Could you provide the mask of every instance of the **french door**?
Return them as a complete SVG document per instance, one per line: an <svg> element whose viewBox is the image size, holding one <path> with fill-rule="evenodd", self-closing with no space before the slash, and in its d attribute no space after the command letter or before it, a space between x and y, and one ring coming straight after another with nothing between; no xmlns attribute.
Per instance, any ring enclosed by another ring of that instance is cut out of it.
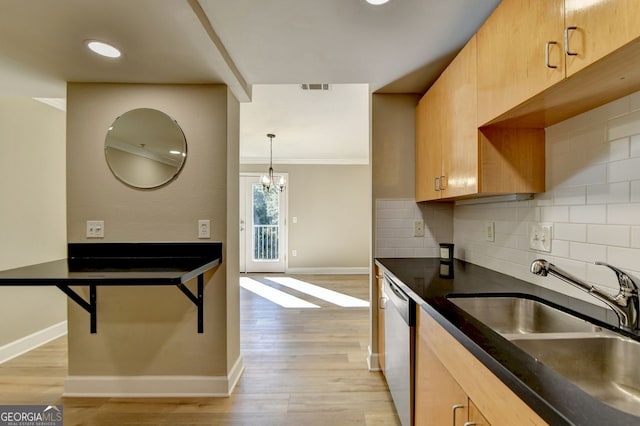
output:
<svg viewBox="0 0 640 426"><path fill-rule="evenodd" d="M281 192L273 186L269 191L265 191L260 181L260 175L255 174L241 174L240 179L240 272L285 272L286 262L286 189Z"/></svg>

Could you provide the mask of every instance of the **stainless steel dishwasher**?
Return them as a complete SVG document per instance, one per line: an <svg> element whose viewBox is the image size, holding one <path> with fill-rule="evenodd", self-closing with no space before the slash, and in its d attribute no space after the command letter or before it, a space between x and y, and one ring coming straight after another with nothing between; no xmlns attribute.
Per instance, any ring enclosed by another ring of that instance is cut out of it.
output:
<svg viewBox="0 0 640 426"><path fill-rule="evenodd" d="M385 309L385 377L402 426L409 426L413 425L414 399L414 353L415 331L415 302L410 298L385 274L383 289L386 298Z"/></svg>

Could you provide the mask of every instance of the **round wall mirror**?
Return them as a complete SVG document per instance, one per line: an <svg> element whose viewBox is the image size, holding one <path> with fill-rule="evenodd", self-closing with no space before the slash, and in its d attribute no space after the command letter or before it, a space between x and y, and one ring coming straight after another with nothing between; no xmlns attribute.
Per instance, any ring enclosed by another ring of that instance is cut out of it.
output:
<svg viewBox="0 0 640 426"><path fill-rule="evenodd" d="M105 154L108 165L115 176L124 183L133 187L147 189L159 187L169 182L177 176L186 161L187 146L185 136L177 122L163 112L153 109L141 108L128 111L117 118L108 130L105 141Z"/></svg>

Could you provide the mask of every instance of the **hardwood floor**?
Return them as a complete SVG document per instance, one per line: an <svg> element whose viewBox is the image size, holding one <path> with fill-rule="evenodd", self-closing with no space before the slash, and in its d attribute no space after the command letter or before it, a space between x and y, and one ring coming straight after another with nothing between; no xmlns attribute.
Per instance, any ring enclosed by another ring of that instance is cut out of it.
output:
<svg viewBox="0 0 640 426"><path fill-rule="evenodd" d="M367 347L369 339L369 309L362 307L342 307L268 281L269 275L253 275L256 280L317 305L319 308L284 308L241 288L241 347L246 369L231 398L62 398L63 380L67 373L66 336L15 359L0 365L0 404L38 404L63 403L65 425L282 425L399 425L386 383L381 373L368 371L366 363ZM368 276L302 275L294 278L365 300L369 299Z"/></svg>

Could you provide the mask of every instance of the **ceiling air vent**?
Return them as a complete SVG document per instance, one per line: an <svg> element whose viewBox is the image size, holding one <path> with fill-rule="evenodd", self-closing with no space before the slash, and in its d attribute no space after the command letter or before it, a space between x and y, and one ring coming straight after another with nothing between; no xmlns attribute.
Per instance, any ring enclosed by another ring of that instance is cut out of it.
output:
<svg viewBox="0 0 640 426"><path fill-rule="evenodd" d="M319 91L325 91L329 90L329 84L325 83L315 83L307 84L309 83L305 84L301 84L301 86L302 90Z"/></svg>

